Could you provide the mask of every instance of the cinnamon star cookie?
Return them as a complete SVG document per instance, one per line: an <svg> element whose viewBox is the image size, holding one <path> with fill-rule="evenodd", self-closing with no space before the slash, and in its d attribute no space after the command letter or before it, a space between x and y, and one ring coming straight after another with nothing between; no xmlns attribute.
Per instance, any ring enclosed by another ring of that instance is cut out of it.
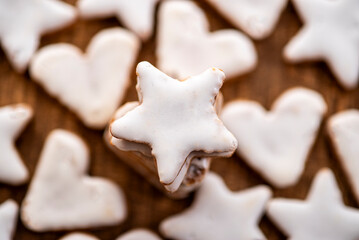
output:
<svg viewBox="0 0 359 240"><path fill-rule="evenodd" d="M359 0L292 0L293 3L298 12L300 17L303 21L304 25L297 34L288 44L284 50L284 54L285 58L294 63L308 60L313 61L321 60L325 61L342 86L347 89L353 89L358 85L359 77Z"/></svg>
<svg viewBox="0 0 359 240"><path fill-rule="evenodd" d="M270 218L283 232L289 239L302 240L317 240L321 239L330 240L352 240L359 239L359 210L354 208L345 206L333 173L330 169L323 169L317 173L306 200L300 200L277 198L269 201L267 208L267 213Z"/></svg>
<svg viewBox="0 0 359 240"><path fill-rule="evenodd" d="M222 179L217 174L209 173L206 177L202 185L196 194L194 202L191 207L183 212L165 219L160 226L160 231L165 237L178 240L186 239L187 240L217 240L221 239L230 240L267 239L259 228L258 224L264 212L266 203L271 196L271 192L269 188L265 186L259 186L246 190L238 192L231 192L225 185Z"/></svg>
<svg viewBox="0 0 359 240"><path fill-rule="evenodd" d="M137 90L140 102L138 106L129 111L110 125L110 131L113 137L137 143L147 143L151 148L151 154L155 157L160 182L165 185L169 185L175 181L178 175L183 178L189 167L188 161L196 157L221 156L231 156L237 147L237 142L233 135L227 130L217 115L214 106L216 97L223 83L225 76L223 72L216 68L209 69L199 75L180 81L166 75L147 62L140 62L137 67ZM167 189L175 193L182 180L175 185Z"/></svg>

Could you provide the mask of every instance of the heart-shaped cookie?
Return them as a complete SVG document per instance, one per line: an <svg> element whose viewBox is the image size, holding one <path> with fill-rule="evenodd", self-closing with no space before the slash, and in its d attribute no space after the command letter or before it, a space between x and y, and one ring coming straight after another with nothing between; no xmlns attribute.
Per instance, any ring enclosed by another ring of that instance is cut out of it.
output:
<svg viewBox="0 0 359 240"><path fill-rule="evenodd" d="M44 47L35 55L31 63L30 70L30 74L33 79L39 83L52 95L65 105L75 112L88 127L99 129L103 129L124 97L125 92L130 82L130 73L135 62L140 45L140 42L136 36L129 32L120 28L114 28L101 31L92 39L84 55L79 49L69 44L56 44Z"/></svg>
<svg viewBox="0 0 359 240"><path fill-rule="evenodd" d="M12 185L18 185L22 184L28 180L28 172L19 154L16 149L14 141L25 127L31 119L33 114L32 110L29 105L23 104L18 104L14 105L10 105L0 108L0 181Z"/></svg>
<svg viewBox="0 0 359 240"><path fill-rule="evenodd" d="M157 49L158 67L163 71L173 77L179 79L183 79L198 74L211 67L216 67L222 69L228 78L232 78L250 71L256 66L257 60L256 50L250 39L238 31L234 30L222 30L211 33L209 31L209 25L204 13L196 4L191 1L166 1L160 7Z"/></svg>
<svg viewBox="0 0 359 240"><path fill-rule="evenodd" d="M331 117L328 122L327 129L332 142L336 152L347 175L357 200L359 202L359 111L354 109L350 109L336 114Z"/></svg>
<svg viewBox="0 0 359 240"><path fill-rule="evenodd" d="M86 176L85 172L87 171L89 160L89 152L83 141L75 135L69 132L62 130L55 130L49 135L41 154L39 162L28 192L22 204L21 217L24 224L31 230L40 232L106 226L118 224L123 221L126 216L126 208L124 196L119 187L112 182L106 179Z"/></svg>
<svg viewBox="0 0 359 240"><path fill-rule="evenodd" d="M265 38L269 36L273 30L279 18L281 13L284 9L288 0L221 0L220 0L205 0L214 6L218 11L222 13L224 17L228 19L232 24L241 29L253 38L256 39L261 39Z"/></svg>
<svg viewBox="0 0 359 240"><path fill-rule="evenodd" d="M235 101L226 105L222 113L222 120L228 128L236 137L238 141L238 146L237 153L243 157L249 165L257 171L267 180L276 187L287 187L296 183L304 169L306 159L314 142L323 117L326 112L327 107L325 102L321 95L314 91L303 88L294 88L287 91L275 101L271 111L267 112L261 105L256 102L241 100Z"/></svg>
<svg viewBox="0 0 359 240"><path fill-rule="evenodd" d="M7 201L0 205L0 239L3 240L11 240L16 228L18 213L18 206L16 202L12 200L7 200Z"/></svg>

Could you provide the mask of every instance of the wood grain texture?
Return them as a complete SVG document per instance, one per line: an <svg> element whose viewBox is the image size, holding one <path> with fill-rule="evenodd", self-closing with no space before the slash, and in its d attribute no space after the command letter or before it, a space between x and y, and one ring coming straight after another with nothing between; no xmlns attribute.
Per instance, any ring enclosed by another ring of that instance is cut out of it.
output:
<svg viewBox="0 0 359 240"><path fill-rule="evenodd" d="M174 201L169 199L149 184L108 150L102 138L102 132L88 129L79 121L75 115L48 94L29 78L28 74L22 75L16 73L10 66L1 49L0 51L0 106L15 103L24 102L30 104L34 108L35 114L34 118L18 140L16 144L23 159L31 174L33 174L45 139L50 131L57 128L67 129L81 136L91 149L91 156L90 175L107 177L120 185L126 193L129 211L129 218L122 224L118 226L85 231L95 235L104 240L114 239L123 232L136 227L145 227L156 231L161 220L168 216L180 212L190 205L192 197L186 200ZM295 65L286 64L283 59L282 54L283 47L298 30L301 24L291 4L290 3L282 15L274 33L267 39L255 42L259 57L259 63L254 72L225 83L222 89L226 102L238 98L251 99L259 102L268 108L279 95L288 88L296 86L303 86L316 90L322 94L327 102L329 110L327 117L340 110L359 107L359 89L348 92L341 89L324 63L310 63ZM334 170L344 197L345 203L351 206L358 207L345 175L339 164L329 143L327 135L322 127L318 138L311 153L303 175L296 186L281 190L273 189L275 197L286 197L303 199L306 195L315 174L321 167L329 167ZM99 31L106 28L120 25L116 18L104 20L79 21L74 25L64 30L42 38L41 46L59 42L65 42L73 44L84 50L92 37ZM232 190L241 190L266 182L243 162L240 158L235 156L229 159L219 159L213 162L212 169L221 175ZM19 220L18 226L14 239L41 240L56 240L66 232L37 234L26 229ZM207 14L209 18L212 30L234 28L202 0L197 1ZM12 187L0 184L0 202L12 197L20 204L29 186ZM147 60L155 65L155 37L143 45L138 61ZM286 239L265 216L260 225L269 240ZM137 99L135 88L135 76L133 68L132 83L125 101ZM74 0L67 0L73 5Z"/></svg>

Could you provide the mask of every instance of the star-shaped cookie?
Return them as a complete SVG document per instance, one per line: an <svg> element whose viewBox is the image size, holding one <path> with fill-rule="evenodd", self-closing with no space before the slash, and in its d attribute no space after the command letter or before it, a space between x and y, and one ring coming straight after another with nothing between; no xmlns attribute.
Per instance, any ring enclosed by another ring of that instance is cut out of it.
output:
<svg viewBox="0 0 359 240"><path fill-rule="evenodd" d="M104 139L108 147L123 161L124 161L136 171L145 177L149 182L162 191L166 189L165 194L172 198L182 198L187 197L189 193L198 188L207 172L209 171L210 165L212 159L207 157L199 158L193 158L189 156L187 161L189 165L188 167L182 167L183 170L186 169L186 171L181 171L176 178L171 184L165 185L158 181L158 176L157 167L151 152L151 149L148 144L132 142L123 139L119 139L112 136L108 128L106 128L104 135ZM128 102L120 107L116 112L111 122L112 122L120 118L139 105L139 102ZM223 99L222 94L221 94L216 97L215 109L217 113L220 111ZM177 189L176 192L171 192L171 189Z"/></svg>
<svg viewBox="0 0 359 240"><path fill-rule="evenodd" d="M216 114L214 104L225 77L224 73L216 68L211 68L199 75L180 81L166 75L147 62L140 62L137 67L137 88L140 105L128 112L122 117L114 121L110 126L111 134L116 138L139 143L145 143L152 147L152 154L156 161L160 182L166 185L171 184L176 178L184 167L188 168L189 164L186 164L186 159L190 160L196 157L215 156L231 156L237 147L237 142L233 135L226 129ZM176 191L176 188L169 191Z"/></svg>
<svg viewBox="0 0 359 240"><path fill-rule="evenodd" d="M299 32L289 43L285 48L284 52L285 58L294 63L306 60L322 60L326 62L334 74L338 79L340 84L347 89L351 89L357 86L359 79L359 0L342 0L338 1L320 0L294 0L292 1L298 12L304 24Z"/></svg>
<svg viewBox="0 0 359 240"><path fill-rule="evenodd" d="M15 69L19 72L24 72L32 56L38 47L41 35L58 30L74 22L77 14L75 8L70 5L58 0L0 0L0 42L9 60Z"/></svg>
<svg viewBox="0 0 359 240"><path fill-rule="evenodd" d="M271 196L271 192L269 188L265 186L261 186L238 192L231 192L225 185L222 179L217 175L213 173L209 173L206 177L202 185L196 194L194 202L190 208L181 213L166 219L160 224L160 231L165 237L178 240L186 239L187 240L215 240L222 239L231 240L266 239L257 225L264 212L265 206Z"/></svg>
<svg viewBox="0 0 359 240"><path fill-rule="evenodd" d="M119 20L125 26L138 35L142 40L146 40L152 35L154 22L154 15L156 3L161 0L79 0L77 4L80 14L84 18L104 18L109 17L116 16Z"/></svg>
<svg viewBox="0 0 359 240"><path fill-rule="evenodd" d="M0 207L0 239L3 240L11 240L16 228L18 212L18 206L16 202L12 200L7 200L7 201L1 204Z"/></svg>
<svg viewBox="0 0 359 240"><path fill-rule="evenodd" d="M333 173L328 169L323 169L316 175L308 196L306 200L274 199L269 202L267 208L267 213L274 223L292 240L317 240L321 239L330 240L352 240L359 239L359 210L344 205L340 192Z"/></svg>
<svg viewBox="0 0 359 240"><path fill-rule="evenodd" d="M31 119L33 114L32 109L28 105L24 104L18 104L14 105L10 105L0 108L0 182L6 183L12 185L20 185L28 180L28 172L25 166L22 161L20 156L16 149L14 141L22 131Z"/></svg>
<svg viewBox="0 0 359 240"><path fill-rule="evenodd" d="M228 19L232 24L241 29L253 38L256 39L261 39L265 38L269 36L273 30L279 18L281 13L284 9L287 3L287 0L219 0L205 0L214 6L218 11L222 13L224 17Z"/></svg>

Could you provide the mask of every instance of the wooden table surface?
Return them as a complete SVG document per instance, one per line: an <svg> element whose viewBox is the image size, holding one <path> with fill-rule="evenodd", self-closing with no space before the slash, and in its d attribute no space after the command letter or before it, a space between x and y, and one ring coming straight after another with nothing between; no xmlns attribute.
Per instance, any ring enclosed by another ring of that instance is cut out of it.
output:
<svg viewBox="0 0 359 240"><path fill-rule="evenodd" d="M10 66L2 50L0 50L0 106L9 104L22 102L30 104L34 109L34 118L18 140L16 144L21 155L32 176L34 172L39 156L46 137L51 130L58 128L70 130L82 137L91 149L91 162L89 174L95 176L101 176L111 179L120 185L126 194L129 212L127 220L119 226L96 229L85 231L95 235L104 240L114 239L122 233L133 228L144 227L157 231L160 221L166 217L181 211L190 205L192 197L185 200L170 200L114 155L105 145L102 138L102 131L96 131L86 128L75 115L48 94L40 87L30 79L28 74L22 75L15 72ZM283 47L298 30L301 24L291 4L289 4L283 14L273 34L267 39L255 42L258 53L259 63L254 71L246 75L225 83L222 89L224 94L225 102L238 98L255 100L269 108L278 95L287 89L296 86L303 86L316 90L322 94L327 102L329 111L307 163L305 170L298 184L293 187L282 189L273 189L275 197L305 198L313 178L317 171L324 167L329 167L334 170L344 197L345 203L351 206L358 207L345 175L338 162L329 143L328 137L323 126L329 116L338 111L346 109L359 107L359 89L348 92L339 87L334 78L324 63L309 63L294 65L285 63L282 56ZM41 42L41 46L59 42L65 42L74 44L84 50L92 37L102 29L119 25L117 19L113 18L105 20L79 21L72 26L62 31L43 37ZM231 190L242 190L260 184L267 184L264 180L244 163L238 156L227 159L219 159L213 162L212 170L220 174L225 180ZM37 239L56 240L66 232L40 234L28 231L19 220L15 236L15 240L33 240ZM20 204L29 186L12 187L0 184L0 203L11 197ZM228 28L234 28L202 0L199 3L209 18L212 30ZM147 60L155 65L155 37L153 37L143 45L138 61ZM269 240L286 239L265 216L260 223L261 228ZM132 83L125 100L137 100L137 95L134 87L136 81L133 68ZM73 5L74 0L67 0Z"/></svg>

